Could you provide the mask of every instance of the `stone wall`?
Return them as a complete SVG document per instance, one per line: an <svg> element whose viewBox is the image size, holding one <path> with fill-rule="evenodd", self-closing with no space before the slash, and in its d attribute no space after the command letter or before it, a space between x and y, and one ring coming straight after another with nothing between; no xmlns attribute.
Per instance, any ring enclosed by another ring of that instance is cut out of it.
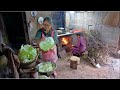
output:
<svg viewBox="0 0 120 90"><path fill-rule="evenodd" d="M82 12L78 12L72 13L74 12L70 13L69 11L65 12L70 15L69 16L68 18L70 19L69 21L69 25L66 26L70 26L68 28L80 29L91 30L97 30L97 29L101 32L103 37L107 44L108 42L109 46L117 47L118 43L118 39L120 34L120 25L116 27L115 27L108 25L103 25L102 21L107 13L110 13L106 11L107 12L103 11L98 11L88 12L80 11Z"/></svg>

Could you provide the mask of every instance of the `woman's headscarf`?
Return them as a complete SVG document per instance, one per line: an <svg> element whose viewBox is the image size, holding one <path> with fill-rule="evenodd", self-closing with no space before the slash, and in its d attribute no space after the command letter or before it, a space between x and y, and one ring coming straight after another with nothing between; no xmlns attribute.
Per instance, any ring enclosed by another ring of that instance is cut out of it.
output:
<svg viewBox="0 0 120 90"><path fill-rule="evenodd" d="M48 17L45 17L43 21L44 23L44 21L48 21L52 26L53 28L53 25L52 18Z"/></svg>

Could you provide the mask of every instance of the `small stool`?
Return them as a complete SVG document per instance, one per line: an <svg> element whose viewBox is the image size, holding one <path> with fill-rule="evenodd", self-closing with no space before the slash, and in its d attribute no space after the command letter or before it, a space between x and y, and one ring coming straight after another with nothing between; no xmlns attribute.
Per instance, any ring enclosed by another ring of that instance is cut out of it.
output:
<svg viewBox="0 0 120 90"><path fill-rule="evenodd" d="M81 64L80 63L80 58L76 56L71 56L70 59L70 68L77 69L77 65Z"/></svg>

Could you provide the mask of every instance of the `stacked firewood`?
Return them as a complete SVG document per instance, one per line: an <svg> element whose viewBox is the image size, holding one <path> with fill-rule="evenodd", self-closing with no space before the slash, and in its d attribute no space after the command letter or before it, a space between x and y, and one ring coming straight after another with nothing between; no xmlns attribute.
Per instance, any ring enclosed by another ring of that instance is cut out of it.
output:
<svg viewBox="0 0 120 90"><path fill-rule="evenodd" d="M110 49L109 49L107 44L105 42L102 36L101 37L101 33L97 30L91 30L87 33L85 33L85 34L87 41L87 46L88 44L87 49L88 52L87 59L89 61L94 65L98 64L97 63L101 64L105 64L106 60L107 62L107 57L109 57L109 55Z"/></svg>

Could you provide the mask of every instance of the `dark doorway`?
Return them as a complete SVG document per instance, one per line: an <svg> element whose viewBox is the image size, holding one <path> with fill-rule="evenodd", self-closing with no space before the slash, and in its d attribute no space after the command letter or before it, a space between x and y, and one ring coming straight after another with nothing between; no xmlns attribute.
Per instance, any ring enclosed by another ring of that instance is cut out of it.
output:
<svg viewBox="0 0 120 90"><path fill-rule="evenodd" d="M9 44L12 48L19 49L22 44L26 44L27 43L26 38L27 37L28 37L26 33L27 33L27 28L25 28L24 24L25 26L25 20L22 19L27 19L23 17L23 12L2 12L2 14L1 12L4 23L6 31L8 38Z"/></svg>

